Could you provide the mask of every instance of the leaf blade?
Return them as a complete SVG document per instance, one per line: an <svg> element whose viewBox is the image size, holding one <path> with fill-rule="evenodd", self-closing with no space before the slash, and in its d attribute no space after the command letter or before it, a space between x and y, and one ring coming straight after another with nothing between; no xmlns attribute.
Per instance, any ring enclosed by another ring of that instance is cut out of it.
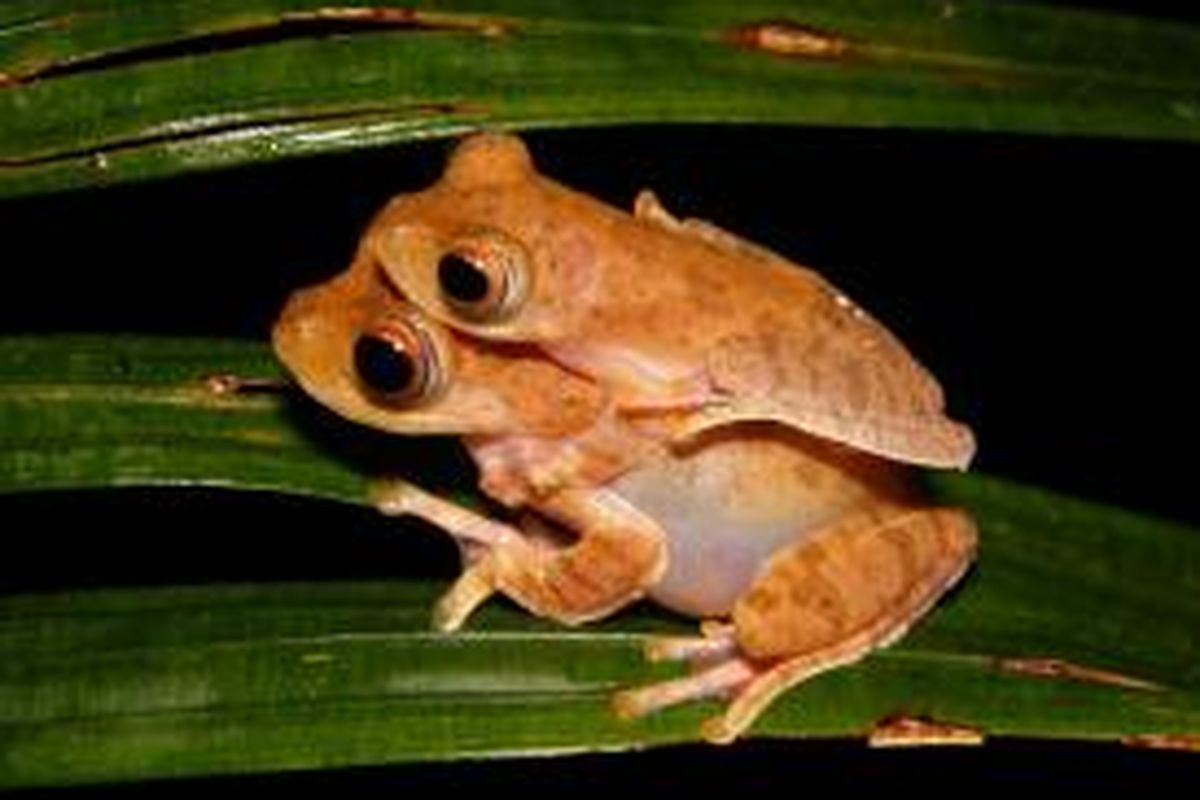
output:
<svg viewBox="0 0 1200 800"><path fill-rule="evenodd" d="M336 11L315 3L260 2L243 8L212 0L204 3L92 4L63 3L14 10L0 60L0 115L11 122L0 131L0 196L111 183L456 134L481 126L524 128L645 122L740 122L913 127L1196 140L1200 131L1200 31L1190 26L1048 8L963 2L950 17L930 3L865 2L841 4L768 0L733 7L713 0L691 0L657 9L633 2L567 7L537 0L503 3L486 0L425 4L393 23L341 6L341 37L295 26L295 20ZM839 56L801 57L745 45L747 31L774 19L787 22L773 41L804 30L843 43Z"/></svg>
<svg viewBox="0 0 1200 800"><path fill-rule="evenodd" d="M0 665L0 735L5 752L0 785L34 785L506 755L624 749L693 740L711 704L676 709L637 723L619 723L607 710L612 690L674 675L672 668L642 663L639 638L647 631L687 631L691 625L644 607L589 628L567 631L498 603L483 609L464 635L438 636L427 631L428 610L441 587L428 580L337 584L227 585L26 595L0 599L0 649L12 655ZM899 645L804 685L775 705L755 730L755 735L856 737L897 711L981 727L985 734L1100 739L1200 730L1199 610L1189 600L1200 588L1200 539L1194 530L980 476L941 475L931 485L939 500L967 507L982 524L983 548L979 565L962 588ZM249 490L263 486L254 448L274 466L272 490L363 503L371 464L322 448L299 424L318 410L291 407L283 395L211 396L198 390L214 375L269 379L278 375L267 348L252 342L54 336L0 340L0 493L56 488L189 481ZM163 461L85 460L71 467L73 439L92 452L146 442L148 428L167 443L173 426L179 436ZM1012 659L1052 658L1094 671L1047 677L1012 668ZM47 442L47 474L15 469L12 452L32 449ZM1096 669L1158 685L1158 690L1115 684ZM426 470L418 450L407 452L417 473ZM259 434L250 448L244 442L248 419ZM394 437L374 437L370 446L387 448Z"/></svg>

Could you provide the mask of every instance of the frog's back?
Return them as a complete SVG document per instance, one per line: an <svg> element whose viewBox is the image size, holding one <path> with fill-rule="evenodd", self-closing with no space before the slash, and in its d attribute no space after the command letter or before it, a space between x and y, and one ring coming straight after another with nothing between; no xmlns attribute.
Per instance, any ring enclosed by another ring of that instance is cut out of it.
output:
<svg viewBox="0 0 1200 800"><path fill-rule="evenodd" d="M443 323L487 340L534 343L561 364L610 386L625 404L658 407L706 404L745 419L772 420L888 458L937 467L964 467L975 451L970 430L946 418L940 386L892 334L818 275L707 223L676 220L653 201L631 215L538 174L516 139L486 136L463 144L438 186L396 202L377 222L380 258L402 292ZM497 250L518 253L520 300L495 319L474 320L457 313L442 297L436 256L461 236L476 236L486 229ZM387 241L424 240L421 246L388 246Z"/></svg>
<svg viewBox="0 0 1200 800"><path fill-rule="evenodd" d="M739 400L743 418L769 419L888 458L938 467L964 467L973 456L974 442L970 430L946 417L943 393L936 380L884 326L817 273L704 223L684 222L674 229L635 218L613 219L610 209L597 250L615 254L600 264L600 301L578 314L574 337L585 349L635 352L645 373L676 384L705 383L720 397ZM589 198L577 196L573 202L599 204Z"/></svg>

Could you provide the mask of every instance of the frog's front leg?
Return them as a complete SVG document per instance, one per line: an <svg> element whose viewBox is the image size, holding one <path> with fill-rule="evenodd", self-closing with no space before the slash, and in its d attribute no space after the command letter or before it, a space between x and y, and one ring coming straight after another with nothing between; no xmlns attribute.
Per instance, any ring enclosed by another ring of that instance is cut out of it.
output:
<svg viewBox="0 0 1200 800"><path fill-rule="evenodd" d="M531 507L578 536L570 545L558 546L449 502L404 482L384 483L376 490L375 503L385 513L396 515L412 514L430 521L477 550L461 576L436 606L435 625L442 630L455 630L477 606L498 590L535 614L571 625L600 618L641 597L661 576L666 566L666 537L659 526L611 492L601 489L565 489L530 502Z"/></svg>
<svg viewBox="0 0 1200 800"><path fill-rule="evenodd" d="M415 516L438 526L456 539L462 552L464 568L462 574L436 604L433 616L433 628L444 632L457 630L477 607L487 600L496 591L493 556L497 547L524 547L522 531L444 499L402 479L386 479L373 484L370 496L376 508L388 516Z"/></svg>
<svg viewBox="0 0 1200 800"><path fill-rule="evenodd" d="M730 697L725 713L707 722L702 733L710 742L729 743L750 726L772 700L791 687L821 672L859 660L873 649L888 645L904 634L966 570L975 552L976 534L969 516L957 510L880 507L856 514L773 556L752 586L734 607L731 626L706 625L703 638L651 640L647 656L690 661L697 671L689 677L619 693L614 702L621 716L639 716L678 702L712 696Z"/></svg>
<svg viewBox="0 0 1200 800"><path fill-rule="evenodd" d="M601 618L642 597L647 589L661 578L667 563L666 537L660 526L610 491L603 489L566 489L532 502L533 508L570 532L577 532L577 539L565 546L531 546L521 550L500 548L494 553L495 584L502 592L532 613L574 625Z"/></svg>

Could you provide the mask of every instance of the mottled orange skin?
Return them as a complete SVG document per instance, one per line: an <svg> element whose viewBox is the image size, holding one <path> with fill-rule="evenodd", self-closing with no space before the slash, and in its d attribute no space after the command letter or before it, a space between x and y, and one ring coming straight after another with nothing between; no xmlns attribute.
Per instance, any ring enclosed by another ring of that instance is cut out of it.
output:
<svg viewBox="0 0 1200 800"><path fill-rule="evenodd" d="M483 340L537 343L547 356L605 383L625 406L705 410L717 425L730 418L769 419L888 458L940 467L964 467L975 447L969 429L944 417L942 392L935 381L887 330L816 274L698 220L675 220L648 192L640 196L633 216L564 187L536 172L521 141L512 136L482 135L466 140L453 155L442 180L426 190L394 198L371 225L364 241L398 289L432 317ZM529 298L504 320L481 323L462 318L442 299L437 276L438 258L464 236L486 241L488 237L519 244L528 259Z"/></svg>
<svg viewBox="0 0 1200 800"><path fill-rule="evenodd" d="M706 625L704 637L651 642L653 656L693 660L703 668L692 677L619 694L617 711L635 716L678 701L717 694L734 698L726 712L704 730L713 742L734 739L782 690L822 670L852 661L898 637L962 574L975 552L974 526L961 511L926 507L908 488L903 465L892 459L962 465L973 447L969 430L944 418L938 385L885 330L816 276L707 225L675 220L646 194L632 217L538 176L517 139L484 135L461 144L442 181L429 190L395 199L371 224L347 273L293 296L274 328L275 349L305 390L349 419L395 433L460 435L480 467L483 490L526 515L517 526L483 518L400 483L380 491L381 510L425 516L464 542L468 566L435 611L439 628L454 629L492 592L501 592L535 613L573 624L605 616L643 595L694 616L729 620ZM417 327L438 352L439 391L402 407L380 402L356 379L352 351L357 336L384 318ZM531 268L527 294L515 313L499 321L465 320L439 296L435 267L440 254L464 241L513 255Z"/></svg>
<svg viewBox="0 0 1200 800"><path fill-rule="evenodd" d="M365 396L353 372L352 346L357 334L387 315L421 315L390 286L369 255L361 252L349 270L324 284L294 293L275 328L276 350L306 391L320 402L354 421L386 431L407 434L524 434L552 438L564 436L591 426L606 403L603 390L593 382L574 375L543 357L534 347L515 343L496 344L467 339L433 322L426 326L452 355L454 379L437 401L398 412Z"/></svg>

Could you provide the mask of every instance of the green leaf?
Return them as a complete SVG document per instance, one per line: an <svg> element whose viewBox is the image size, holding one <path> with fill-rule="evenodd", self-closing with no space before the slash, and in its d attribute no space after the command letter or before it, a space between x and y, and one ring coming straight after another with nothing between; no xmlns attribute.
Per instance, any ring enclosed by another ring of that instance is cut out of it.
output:
<svg viewBox="0 0 1200 800"><path fill-rule="evenodd" d="M643 607L596 626L567 631L494 602L461 635L430 634L426 615L440 587L424 580L303 585L254 585L41 594L0 599L0 784L14 786L635 747L696 739L698 722L716 709L711 703L670 710L640 722L617 722L606 705L613 690L671 676L674 668L644 664L639 649L645 631L687 631L691 624ZM982 556L965 584L907 638L858 665L814 679L775 704L752 733L764 736L861 736L882 718L901 713L977 727L987 734L1109 740L1169 734L1180 744L1200 733L1200 535L1179 526L978 475L941 475L930 483L939 500L967 507L982 526ZM0 492L122 485L191 484L278 491L362 503L373 465L361 459L399 437L371 436L362 450L331 451L313 432L317 410L262 384L279 376L268 350L258 343L60 336L0 339Z"/></svg>
<svg viewBox="0 0 1200 800"><path fill-rule="evenodd" d="M296 0L161 0L132 3L109 0L14 0L0 8L0 196L96 185L449 135L481 126L524 128L638 122L774 122L867 127L894 126L1191 140L1200 139L1200 30L1186 24L1009 3L866 0L836 3L789 0L566 3L549 0L453 0L418 2L404 9Z"/></svg>
<svg viewBox="0 0 1200 800"><path fill-rule="evenodd" d="M113 340L105 337L0 338L0 401L3 405L3 453L0 457L0 491L135 485L200 485L263 489L298 490L314 496L363 502L365 479L343 464L320 458L318 443L304 437L288 421L287 412L277 396L234 390L225 383L229 375L268 381L280 377L270 352L233 341L150 339Z"/></svg>

